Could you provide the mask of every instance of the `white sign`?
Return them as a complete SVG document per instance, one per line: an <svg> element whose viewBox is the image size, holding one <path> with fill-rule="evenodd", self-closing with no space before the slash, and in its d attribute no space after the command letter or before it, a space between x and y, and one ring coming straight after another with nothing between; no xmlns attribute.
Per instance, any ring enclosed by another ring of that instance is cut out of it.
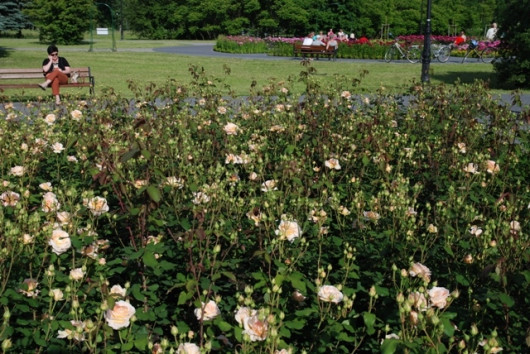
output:
<svg viewBox="0 0 530 354"><path fill-rule="evenodd" d="M108 28L97 28L97 35L108 35Z"/></svg>

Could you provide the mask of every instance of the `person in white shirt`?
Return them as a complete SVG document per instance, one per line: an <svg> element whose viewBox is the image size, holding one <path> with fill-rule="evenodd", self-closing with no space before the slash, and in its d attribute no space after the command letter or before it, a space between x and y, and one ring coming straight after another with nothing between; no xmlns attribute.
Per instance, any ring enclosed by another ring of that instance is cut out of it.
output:
<svg viewBox="0 0 530 354"><path fill-rule="evenodd" d="M314 33L309 33L304 39L302 45L312 45L313 41L313 37Z"/></svg>
<svg viewBox="0 0 530 354"><path fill-rule="evenodd" d="M487 40L492 41L495 39L497 32L497 25L496 23L492 23L492 27L487 30L486 37Z"/></svg>

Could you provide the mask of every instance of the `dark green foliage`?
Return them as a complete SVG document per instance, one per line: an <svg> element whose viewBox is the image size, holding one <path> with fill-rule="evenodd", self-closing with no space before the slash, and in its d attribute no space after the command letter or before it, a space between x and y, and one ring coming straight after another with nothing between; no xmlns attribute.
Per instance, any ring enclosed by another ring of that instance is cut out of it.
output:
<svg viewBox="0 0 530 354"><path fill-rule="evenodd" d="M0 2L0 33L6 31L12 30L19 31L25 28L30 24L28 20L21 11L23 6L24 1L20 0L4 0Z"/></svg>
<svg viewBox="0 0 530 354"><path fill-rule="evenodd" d="M499 5L499 31L505 50L501 52L503 59L495 63L495 68L502 83L507 87L513 88L518 87L530 87L530 29L528 25L528 19L530 15L530 1L526 0L510 0Z"/></svg>
<svg viewBox="0 0 530 354"><path fill-rule="evenodd" d="M39 40L45 43L68 44L74 44L82 41L85 32L89 29L91 17L95 15L95 10L92 1L88 0L72 0L68 1L64 0L51 1L47 0L37 0L32 2L24 12L33 22L39 30Z"/></svg>
<svg viewBox="0 0 530 354"><path fill-rule="evenodd" d="M182 2L163 0L132 0L125 5L124 14L127 26L141 36L154 39L179 38L214 39L219 35L233 35L245 33L254 36L303 36L312 31L327 31L332 27L336 32L341 29L348 33L354 33L358 36L365 35L371 38L380 37L382 26L388 23L390 32L396 35L418 34L424 30L427 0L382 0L375 2L371 0L341 1L302 0L246 1L220 0L205 1L193 0ZM449 32L464 30L470 35L482 36L486 27L493 19L497 0L442 0L432 2L432 29L435 34L452 34Z"/></svg>

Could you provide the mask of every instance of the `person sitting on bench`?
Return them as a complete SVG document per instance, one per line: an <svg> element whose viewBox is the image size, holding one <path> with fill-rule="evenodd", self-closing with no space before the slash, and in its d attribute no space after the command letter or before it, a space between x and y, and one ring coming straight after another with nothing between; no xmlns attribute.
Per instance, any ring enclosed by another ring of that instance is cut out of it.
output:
<svg viewBox="0 0 530 354"><path fill-rule="evenodd" d="M44 90L51 85L53 95L55 96L56 104L61 104L59 85L66 84L67 85L71 70L70 65L66 59L66 58L58 56L58 49L55 45L51 45L47 48L48 58L44 59L42 66L43 73L46 79L45 83L38 84L41 89Z"/></svg>

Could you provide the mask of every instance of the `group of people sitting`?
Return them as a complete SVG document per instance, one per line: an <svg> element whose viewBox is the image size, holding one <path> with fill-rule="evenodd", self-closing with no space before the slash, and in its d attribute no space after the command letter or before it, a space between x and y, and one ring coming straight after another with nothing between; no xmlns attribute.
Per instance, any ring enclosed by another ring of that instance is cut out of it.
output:
<svg viewBox="0 0 530 354"><path fill-rule="evenodd" d="M487 31L485 37L486 41L493 41L496 39L498 30L497 25L494 21L490 27ZM467 36L466 36L464 31L461 31L459 35L458 35L453 43L453 46L457 47L462 45L466 43L467 41Z"/></svg>
<svg viewBox="0 0 530 354"><path fill-rule="evenodd" d="M342 29L336 34L333 31L333 29L330 29L327 34L324 34L322 30L318 35L313 32L309 33L304 39L302 44L305 45L322 46L326 46L326 50L329 50L330 47L332 47L336 50L338 47L338 41L348 41L348 35L343 32ZM353 39L354 37L352 33Z"/></svg>

